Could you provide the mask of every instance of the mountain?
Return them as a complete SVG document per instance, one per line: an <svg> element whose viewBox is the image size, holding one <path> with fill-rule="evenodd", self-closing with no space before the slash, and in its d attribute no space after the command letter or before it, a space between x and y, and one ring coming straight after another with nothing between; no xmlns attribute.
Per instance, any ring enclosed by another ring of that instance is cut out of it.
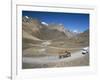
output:
<svg viewBox="0 0 100 80"><path fill-rule="evenodd" d="M61 24L48 24L44 22L42 22L36 19L30 18L32 17L24 16L22 19L22 26L23 30L30 34L30 35L42 40L50 40L62 38L69 38L73 36L72 32L71 32L68 30L64 29L64 26Z"/></svg>
<svg viewBox="0 0 100 80"><path fill-rule="evenodd" d="M55 30L53 29L60 31L58 32L62 32L67 36L65 37L69 38L73 37L77 34L72 32L68 29L65 29L63 24L49 24L48 27L49 25L49 29Z"/></svg>
<svg viewBox="0 0 100 80"><path fill-rule="evenodd" d="M81 43L84 43L84 45L89 45L89 29L88 29L82 33L79 34L79 39Z"/></svg>
<svg viewBox="0 0 100 80"><path fill-rule="evenodd" d="M70 39L71 41L76 43L79 44L83 45L84 46L88 46L89 44L89 29L88 29L83 32L74 37Z"/></svg>
<svg viewBox="0 0 100 80"><path fill-rule="evenodd" d="M45 22L43 22L35 18L34 18L27 16L23 16L22 19L22 48L23 56L28 57L38 57L51 55L58 54L60 52L67 50L71 52L75 51L81 47L84 47L89 46L89 29L88 29L85 31L81 33L77 33L73 32L66 28L66 30L63 24L59 24L59 23L57 24L53 23L49 24Z"/></svg>
<svg viewBox="0 0 100 80"><path fill-rule="evenodd" d="M33 44L35 44L39 45L46 41L50 40L55 43L59 45L62 45L59 43L63 43L65 47L66 46L71 46L72 44L72 47L74 43L74 45L78 44L86 46L90 45L89 44L89 29L85 31L82 33L77 33L73 32L66 28L67 29L65 29L63 24L57 24L53 23L49 24L45 22L43 22L35 18L30 17L26 16L23 16L22 19L22 27L23 35L22 33L23 37L22 35L23 39L22 37L23 43L23 49L25 49L29 47L33 46ZM54 45L53 43L50 44Z"/></svg>

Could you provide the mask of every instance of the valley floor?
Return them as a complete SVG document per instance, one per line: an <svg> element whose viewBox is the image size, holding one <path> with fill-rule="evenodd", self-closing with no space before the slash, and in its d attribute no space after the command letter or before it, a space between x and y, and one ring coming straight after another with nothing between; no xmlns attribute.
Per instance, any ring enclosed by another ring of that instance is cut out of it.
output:
<svg viewBox="0 0 100 80"><path fill-rule="evenodd" d="M23 57L23 62L22 60L23 64L22 62L23 67L22 65L23 69L39 68L46 68L61 67L66 67L81 66L89 66L89 53L84 55L83 55L81 50L79 50L74 52L73 52L70 57L63 58L59 59L58 55L51 55L53 56L49 55L51 56L36 57Z"/></svg>

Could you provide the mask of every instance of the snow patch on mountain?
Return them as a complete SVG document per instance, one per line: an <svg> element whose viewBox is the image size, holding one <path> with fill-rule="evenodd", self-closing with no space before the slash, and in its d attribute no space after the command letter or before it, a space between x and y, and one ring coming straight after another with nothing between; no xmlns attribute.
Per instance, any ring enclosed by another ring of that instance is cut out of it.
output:
<svg viewBox="0 0 100 80"><path fill-rule="evenodd" d="M30 17L26 16L24 17L28 19Z"/></svg>
<svg viewBox="0 0 100 80"><path fill-rule="evenodd" d="M49 25L45 22L41 22L42 24L47 26Z"/></svg>

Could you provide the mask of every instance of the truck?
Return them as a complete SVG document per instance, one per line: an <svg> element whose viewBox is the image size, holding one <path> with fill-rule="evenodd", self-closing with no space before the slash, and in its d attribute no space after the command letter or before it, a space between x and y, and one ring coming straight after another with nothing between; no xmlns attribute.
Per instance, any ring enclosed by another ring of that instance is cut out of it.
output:
<svg viewBox="0 0 100 80"><path fill-rule="evenodd" d="M59 59L69 57L71 56L71 53L68 51L66 51L59 54Z"/></svg>

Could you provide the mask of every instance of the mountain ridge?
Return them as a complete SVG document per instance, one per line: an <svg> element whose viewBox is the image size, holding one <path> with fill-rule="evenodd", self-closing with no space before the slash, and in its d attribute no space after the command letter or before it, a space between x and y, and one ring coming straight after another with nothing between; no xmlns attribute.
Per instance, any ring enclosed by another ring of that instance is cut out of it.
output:
<svg viewBox="0 0 100 80"><path fill-rule="evenodd" d="M67 42L73 43L73 42L78 44L78 43L83 45L84 43L85 45L89 44L89 28L88 30L81 33L77 33L73 32L68 29L65 29L63 24L58 24L52 23L54 24L49 24L45 22L43 22L37 19L26 16L27 17L23 16L25 17L22 17L22 22L23 36L23 44L26 44L26 41L28 41L28 43L36 43L34 42L39 43L37 42L41 43L43 41L50 40L54 41L52 40L60 40L64 41L63 40Z"/></svg>

